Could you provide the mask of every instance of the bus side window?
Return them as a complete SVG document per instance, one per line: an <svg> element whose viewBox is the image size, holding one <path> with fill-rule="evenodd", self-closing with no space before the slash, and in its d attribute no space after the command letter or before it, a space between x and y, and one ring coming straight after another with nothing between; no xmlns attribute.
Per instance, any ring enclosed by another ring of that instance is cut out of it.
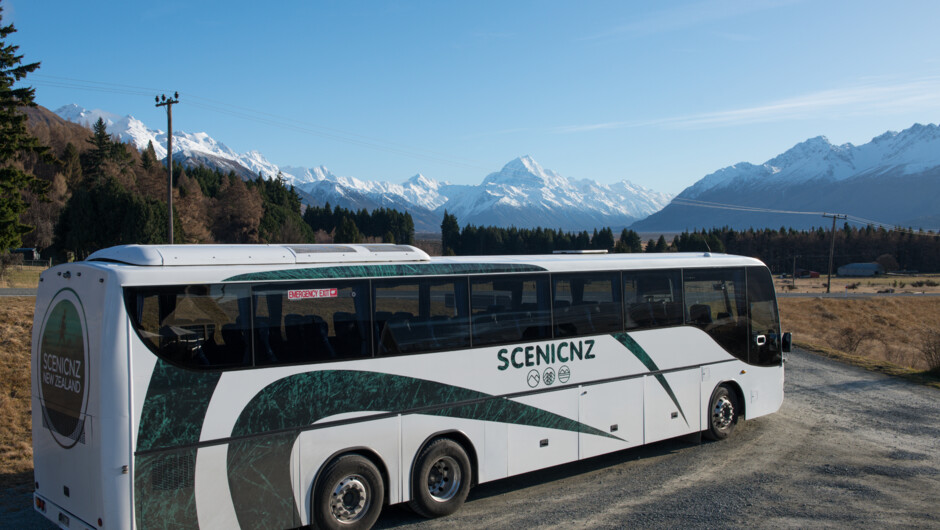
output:
<svg viewBox="0 0 940 530"><path fill-rule="evenodd" d="M553 275L553 325L555 338L613 332L622 330L622 310L619 273L580 273Z"/></svg>
<svg viewBox="0 0 940 530"><path fill-rule="evenodd" d="M170 362L192 369L206 370L243 367L251 365L251 351L248 309L249 292L245 285L189 285L183 286L128 288L126 292L126 306L137 334L151 351Z"/></svg>
<svg viewBox="0 0 940 530"><path fill-rule="evenodd" d="M256 285L253 292L254 312L254 353L256 365L311 363L371 356L370 304L368 295L367 282L342 280L279 284Z"/></svg>
<svg viewBox="0 0 940 530"><path fill-rule="evenodd" d="M467 308L467 283L465 278L422 278L405 280L385 280L373 282L374 338L376 355L391 355L419 353L449 349L464 348L470 346L469 319Z"/></svg>
<svg viewBox="0 0 940 530"><path fill-rule="evenodd" d="M727 268L725 269L688 269L684 271L683 283L684 287L686 323L699 328L707 333L730 354L744 361L748 360L748 331L744 268Z"/></svg>
<svg viewBox="0 0 940 530"><path fill-rule="evenodd" d="M490 344L520 342L548 338L551 333L550 289L547 275L514 275L502 277L478 279L471 280L471 312L474 347Z"/></svg>
<svg viewBox="0 0 940 530"><path fill-rule="evenodd" d="M683 312L680 273L674 270L635 272L629 271L623 272L624 299L626 310L626 330L638 330L680 325L683 323Z"/></svg>

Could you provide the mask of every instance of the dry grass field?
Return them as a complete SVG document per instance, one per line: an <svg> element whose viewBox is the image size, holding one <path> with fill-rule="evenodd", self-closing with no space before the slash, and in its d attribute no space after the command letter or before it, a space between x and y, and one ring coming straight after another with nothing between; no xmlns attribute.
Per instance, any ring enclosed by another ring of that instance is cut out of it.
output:
<svg viewBox="0 0 940 530"><path fill-rule="evenodd" d="M5 271L3 276L0 280L0 288L34 288L38 285L40 274L48 267L30 266L12 266Z"/></svg>
<svg viewBox="0 0 940 530"><path fill-rule="evenodd" d="M783 330L793 332L795 342L815 350L829 350L876 361L882 361L920 371L931 369L931 355L936 356L940 325L940 297L913 298L873 297L858 299L826 298L780 298L779 303Z"/></svg>
<svg viewBox="0 0 940 530"><path fill-rule="evenodd" d="M0 298L0 417L4 419L0 423L0 486L6 486L21 482L31 482L32 467L30 395L30 344L35 298L29 297Z"/></svg>
<svg viewBox="0 0 940 530"><path fill-rule="evenodd" d="M889 292L900 293L940 293L940 274L898 275L893 274L867 278L849 278L833 277L831 293L847 294ZM826 292L827 277L824 273L818 278L797 278L794 284L792 279L775 278L775 286L778 293L802 293L821 294Z"/></svg>

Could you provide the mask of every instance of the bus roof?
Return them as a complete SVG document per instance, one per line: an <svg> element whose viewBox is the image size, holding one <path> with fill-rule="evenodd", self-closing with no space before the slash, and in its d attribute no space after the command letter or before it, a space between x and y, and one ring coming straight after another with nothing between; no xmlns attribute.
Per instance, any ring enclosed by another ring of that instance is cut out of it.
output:
<svg viewBox="0 0 940 530"><path fill-rule="evenodd" d="M189 266L222 265L286 265L351 262L402 262L429 261L429 257L423 250L407 245L381 244L298 244L294 245L122 245L99 250L88 257L88 261L106 261L138 266Z"/></svg>

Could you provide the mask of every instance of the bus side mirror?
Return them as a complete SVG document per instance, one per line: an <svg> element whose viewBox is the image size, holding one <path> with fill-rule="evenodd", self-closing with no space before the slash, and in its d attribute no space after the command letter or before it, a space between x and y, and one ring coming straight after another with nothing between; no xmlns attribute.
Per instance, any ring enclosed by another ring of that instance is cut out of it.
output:
<svg viewBox="0 0 940 530"><path fill-rule="evenodd" d="M785 332L782 337L782 341L781 348L782 352L787 353L791 352L792 340L792 336L790 332Z"/></svg>

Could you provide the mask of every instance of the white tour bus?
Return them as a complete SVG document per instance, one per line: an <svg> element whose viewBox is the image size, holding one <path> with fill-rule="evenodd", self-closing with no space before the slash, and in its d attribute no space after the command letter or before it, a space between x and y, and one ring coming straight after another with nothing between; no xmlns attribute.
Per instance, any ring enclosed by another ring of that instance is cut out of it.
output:
<svg viewBox="0 0 940 530"><path fill-rule="evenodd" d="M716 440L730 435L737 421L776 412L783 402L783 353L789 350L790 334L781 334L771 274L758 259L714 254L572 255L431 258L416 247L395 245L134 246L101 249L85 261L56 266L43 273L37 297L32 347L32 396L36 510L63 528L291 528L306 525L328 528L370 528L385 505L407 502L420 516L448 515L460 507L472 485L699 431Z"/></svg>

